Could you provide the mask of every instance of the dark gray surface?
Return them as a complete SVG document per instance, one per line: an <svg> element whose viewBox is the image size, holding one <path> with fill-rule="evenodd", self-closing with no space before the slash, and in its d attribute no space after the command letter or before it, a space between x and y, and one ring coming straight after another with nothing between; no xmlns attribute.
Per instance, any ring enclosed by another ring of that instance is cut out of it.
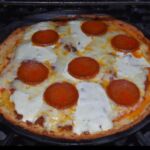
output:
<svg viewBox="0 0 150 150"><path fill-rule="evenodd" d="M44 6L49 5L64 5L62 6L71 5L81 6L94 5L103 5L101 4L105 5L112 4L118 5L131 4L140 5L138 4L150 3L150 1L148 0L121 0L123 1L119 0L0 0L0 4L1 4L18 5L16 4L21 5L19 4L29 5L46 5Z"/></svg>

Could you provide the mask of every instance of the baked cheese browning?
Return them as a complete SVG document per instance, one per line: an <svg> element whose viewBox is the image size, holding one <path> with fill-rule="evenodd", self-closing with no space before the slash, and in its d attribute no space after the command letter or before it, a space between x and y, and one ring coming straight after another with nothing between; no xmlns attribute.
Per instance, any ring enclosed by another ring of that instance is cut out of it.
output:
<svg viewBox="0 0 150 150"><path fill-rule="evenodd" d="M23 115L22 121L23 120L24 122L28 121L32 123L37 119L37 115L39 112L41 108L43 103L42 96L43 95L32 96L28 93L25 93L20 90L16 90L10 97L10 101L13 103L14 103L16 111L18 112L16 113Z"/></svg>
<svg viewBox="0 0 150 150"><path fill-rule="evenodd" d="M44 103L44 104L41 109L41 112L39 112L38 116L43 116L45 121L44 122L44 127L49 131L54 131L58 130L58 127L69 126L67 125L72 126L73 126L73 115L75 111L75 105L71 107L63 109L58 109L49 105L46 104L48 103Z"/></svg>
<svg viewBox="0 0 150 150"><path fill-rule="evenodd" d="M54 44L58 41L59 37L58 33L56 31L52 30L41 30L43 31L38 31L32 35L32 42L37 45L42 46L48 46Z"/></svg>
<svg viewBox="0 0 150 150"><path fill-rule="evenodd" d="M39 125L43 127L44 125L45 120L43 116L39 117L35 122L35 124Z"/></svg>
<svg viewBox="0 0 150 150"><path fill-rule="evenodd" d="M69 52L76 52L78 50L73 46L71 45L73 44L67 44L63 46L65 47L64 48Z"/></svg>
<svg viewBox="0 0 150 150"><path fill-rule="evenodd" d="M72 126L71 125L67 125L65 126L58 126L58 129L61 131L72 131Z"/></svg>
<svg viewBox="0 0 150 150"><path fill-rule="evenodd" d="M10 91L5 89L2 89L0 92L0 107L3 107L7 109L7 111L10 111L11 113L14 112L15 108L13 103L9 100L10 98Z"/></svg>
<svg viewBox="0 0 150 150"><path fill-rule="evenodd" d="M133 56L137 58L142 58L143 57L143 53L139 51L136 51L132 52Z"/></svg>
<svg viewBox="0 0 150 150"><path fill-rule="evenodd" d="M68 42L66 43L70 43L74 46L75 46L78 51L79 52L83 52L85 48L92 40L92 37L88 36L84 33L82 32L81 27L82 21L78 21L78 20L76 21L71 21L68 23L69 29L68 35L62 39L63 44L64 43Z"/></svg>
<svg viewBox="0 0 150 150"><path fill-rule="evenodd" d="M106 131L110 131L117 127L121 127L133 121L144 112L144 108L149 104L149 100L145 100L145 92L146 94L145 83L147 78L149 63L145 58L145 52L147 51L148 45L139 37L124 29L113 21L107 20L92 20L88 21L84 20L75 20L64 22L44 22L33 25L26 28L23 38L20 43L16 48L8 66L2 73L0 79L1 88L9 89L14 89L13 92L9 93L7 99L12 105L5 108L13 107L18 115L15 117L21 122L23 122L31 128L35 125L38 129L43 128L48 136L59 132L62 137L66 135L73 137L91 136ZM28 60L42 64L35 68L32 62L30 66L23 67L21 75L17 74L22 66L23 62L28 62ZM15 63L19 65L11 65L9 68L9 64L15 64ZM32 67L36 70L33 74ZM113 83L118 80L117 85ZM5 103L7 101L1 100Z"/></svg>

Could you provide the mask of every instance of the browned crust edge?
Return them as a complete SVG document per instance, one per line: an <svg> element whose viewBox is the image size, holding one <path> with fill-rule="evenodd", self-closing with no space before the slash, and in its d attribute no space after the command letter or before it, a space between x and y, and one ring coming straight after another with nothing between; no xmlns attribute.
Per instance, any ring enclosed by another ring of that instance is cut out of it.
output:
<svg viewBox="0 0 150 150"><path fill-rule="evenodd" d="M101 132L94 134L83 134L79 135L71 134L72 135L65 133L67 134L63 134L56 132L51 132L45 131L42 127L35 125L29 125L16 119L15 118L15 117L5 112L1 107L0 110L0 114L7 120L11 123L15 125L23 128L31 132L32 133L39 135L41 135L57 139L63 139L79 141L80 140L90 139L94 139L103 137L121 132L133 127L133 126L138 124L140 122L147 116L150 114L150 102L145 109L143 111L141 115L136 118L132 123L125 125L118 129L119 128L114 128L110 130ZM82 15L80 16L74 16L73 19L77 19L81 17L87 19L99 19L106 20L115 24L120 28L124 30L136 38L140 40L141 40L148 45L150 50L150 40L145 37L141 31L140 31L135 27L127 23L113 18L109 16L105 16L87 15ZM24 32L24 28L17 28L0 46L0 54L2 54L4 56L11 52L9 50L14 48L14 46L22 36ZM147 98L150 99L150 84L148 87L147 94ZM7 53L5 55L1 53L4 51ZM61 17L64 19L66 19L66 17ZM0 70L2 69L1 67Z"/></svg>
<svg viewBox="0 0 150 150"><path fill-rule="evenodd" d="M21 28L19 28L17 29L8 36L6 40L3 41L0 45L0 74L1 72L8 62L10 58L11 57L7 55L10 54L13 52L13 51L16 45L17 46L19 44L22 38L23 34L25 30L25 27Z"/></svg>

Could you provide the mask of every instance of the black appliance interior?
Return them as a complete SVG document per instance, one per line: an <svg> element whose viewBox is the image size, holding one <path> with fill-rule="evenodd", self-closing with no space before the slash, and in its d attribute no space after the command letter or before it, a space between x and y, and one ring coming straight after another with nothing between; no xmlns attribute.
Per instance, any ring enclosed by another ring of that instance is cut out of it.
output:
<svg viewBox="0 0 150 150"><path fill-rule="evenodd" d="M8 0L0 0L0 15L1 13L0 22L0 34L0 43L6 38L9 33L17 27L28 24L45 20L48 20L57 16L64 15L97 14L104 14L112 16L130 23L136 26L141 30L142 30L147 37L150 38L150 14L149 7L150 9L150 4L139 0L135 1L131 0L122 2L117 0L115 2L108 0L103 1L95 0L91 3L90 0L74 1L75 0L69 1L59 1L52 0L51 2L45 1L40 2L35 0L30 1ZM146 146L150 145L150 118L149 116L139 124L133 128L125 132L115 135L90 141L72 142L56 140L41 137L34 135L12 125L6 121L1 117L0 120L0 145L40 145L44 144L53 145L111 145L120 146L127 145L132 146L137 145Z"/></svg>

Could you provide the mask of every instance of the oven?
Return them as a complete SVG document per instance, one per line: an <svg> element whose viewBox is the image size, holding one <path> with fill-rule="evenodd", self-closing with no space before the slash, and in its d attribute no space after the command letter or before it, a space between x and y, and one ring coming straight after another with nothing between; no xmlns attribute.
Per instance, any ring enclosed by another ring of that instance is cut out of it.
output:
<svg viewBox="0 0 150 150"><path fill-rule="evenodd" d="M103 1L97 0L50 0L52 1L44 0L43 1L37 0L29 0L25 1L19 0L0 0L0 43L6 38L8 34L16 28L25 24L31 24L37 22L51 19L61 15L66 15L68 16L84 14L99 14L110 15L116 18L130 23L134 25L140 29L146 36L146 37L150 38L150 2L141 0L130 0L122 1L118 0L114 1L107 0ZM124 132L111 136L89 141L79 142L59 141L48 138L43 138L39 136L32 134L12 125L4 119L5 118L0 117L0 145L2 146L15 145L22 146L26 145L31 146L44 145L68 145L66 146L75 145L98 145L123 146L150 146L150 118L149 116L137 125L130 129Z"/></svg>

